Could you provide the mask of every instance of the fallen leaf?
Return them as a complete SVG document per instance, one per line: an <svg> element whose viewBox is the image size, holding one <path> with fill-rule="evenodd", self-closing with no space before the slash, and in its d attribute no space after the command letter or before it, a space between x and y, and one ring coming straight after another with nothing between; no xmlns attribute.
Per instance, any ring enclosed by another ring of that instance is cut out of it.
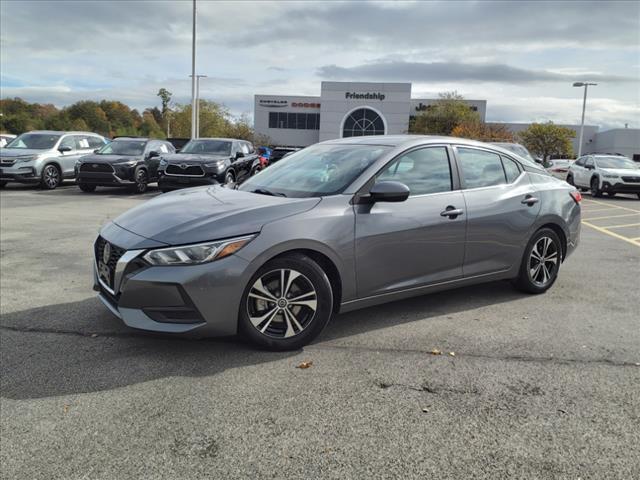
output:
<svg viewBox="0 0 640 480"><path fill-rule="evenodd" d="M428 413L429 411L429 409L427 408L422 408L422 412L424 413Z"/></svg>
<svg viewBox="0 0 640 480"><path fill-rule="evenodd" d="M65 404L64 403L63 410L65 414L68 413L69 407L71 405Z"/></svg>
<svg viewBox="0 0 640 480"><path fill-rule="evenodd" d="M92 336L90 337L95 338L99 336L95 333L94 333L90 335Z"/></svg>
<svg viewBox="0 0 640 480"><path fill-rule="evenodd" d="M442 353L441 351L437 349L433 349L433 350L429 352L430 354L435 355L441 355Z"/></svg>
<svg viewBox="0 0 640 480"><path fill-rule="evenodd" d="M311 361L305 361L301 363L295 368L304 369L306 369L311 367L313 364L313 362Z"/></svg>
<svg viewBox="0 0 640 480"><path fill-rule="evenodd" d="M455 356L456 355L455 352L451 351L452 352L449 352L450 357L451 356Z"/></svg>

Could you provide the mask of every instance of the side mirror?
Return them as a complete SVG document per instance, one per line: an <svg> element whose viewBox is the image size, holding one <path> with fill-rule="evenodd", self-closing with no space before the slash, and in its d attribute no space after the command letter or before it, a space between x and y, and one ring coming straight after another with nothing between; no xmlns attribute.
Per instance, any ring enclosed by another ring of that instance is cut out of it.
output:
<svg viewBox="0 0 640 480"><path fill-rule="evenodd" d="M155 151L150 151L148 155L148 158L153 158L158 157L160 156L159 152Z"/></svg>
<svg viewBox="0 0 640 480"><path fill-rule="evenodd" d="M410 191L409 187L401 182L391 181L382 181L374 185L369 192L372 200L375 202L403 202L409 197Z"/></svg>
<svg viewBox="0 0 640 480"><path fill-rule="evenodd" d="M239 151L236 154L236 159L242 158L246 155L243 152Z"/></svg>
<svg viewBox="0 0 640 480"><path fill-rule="evenodd" d="M100 149L101 148L97 148L93 150L93 153L98 153Z"/></svg>
<svg viewBox="0 0 640 480"><path fill-rule="evenodd" d="M61 153L69 152L73 149L71 147L67 146L62 146L58 148L58 151Z"/></svg>

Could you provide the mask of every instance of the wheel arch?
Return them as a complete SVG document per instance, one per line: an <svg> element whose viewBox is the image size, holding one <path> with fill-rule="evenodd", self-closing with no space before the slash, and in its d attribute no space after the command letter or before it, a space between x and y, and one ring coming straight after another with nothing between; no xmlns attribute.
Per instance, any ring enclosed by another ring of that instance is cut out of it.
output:
<svg viewBox="0 0 640 480"><path fill-rule="evenodd" d="M567 237L565 232L563 228L557 223L550 222L542 225L536 230L536 232L544 228L548 228L554 231L558 236L560 238L562 251L562 260L566 259L567 247Z"/></svg>

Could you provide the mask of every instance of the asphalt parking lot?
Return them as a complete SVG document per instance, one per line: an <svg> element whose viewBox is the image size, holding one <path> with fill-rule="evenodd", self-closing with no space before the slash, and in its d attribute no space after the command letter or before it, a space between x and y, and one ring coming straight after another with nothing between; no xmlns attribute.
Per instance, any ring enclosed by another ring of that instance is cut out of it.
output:
<svg viewBox="0 0 640 480"><path fill-rule="evenodd" d="M1 447L2 477L15 479L218 478L439 478L623 479L640 478L640 319L638 315L640 259L640 201L632 197L585 199L582 244L563 266L557 284L544 296L529 296L516 291L505 281L426 296L337 316L316 342L298 352L272 353L254 350L235 339L182 340L128 330L105 310L91 290L91 248L100 224L158 193L156 189L142 196L108 188L86 195L70 184L53 192L11 185L0 192L1 400ZM295 368L303 362L312 362L308 369Z"/></svg>

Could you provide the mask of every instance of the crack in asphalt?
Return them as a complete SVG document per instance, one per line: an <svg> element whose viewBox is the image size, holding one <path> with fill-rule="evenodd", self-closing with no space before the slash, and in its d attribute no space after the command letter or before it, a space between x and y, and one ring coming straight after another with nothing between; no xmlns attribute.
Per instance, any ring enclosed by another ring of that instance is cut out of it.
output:
<svg viewBox="0 0 640 480"><path fill-rule="evenodd" d="M640 367L640 362L618 361L604 358L598 359L583 359L556 357L547 357L520 355L507 355L503 356L473 353L464 353L456 352L456 357L442 356L453 361L460 358L472 358L492 360L541 363L572 364L600 364L617 367ZM150 338L154 332L145 333L127 332L85 332L73 330L20 327L1 325L0 330L5 330L23 333L34 333L68 335L90 338L100 337L105 338ZM369 352L378 352L408 354L422 354L430 356L441 356L432 354L432 350L374 347L370 347L354 345L328 345L314 344L304 348L307 350L345 350Z"/></svg>

